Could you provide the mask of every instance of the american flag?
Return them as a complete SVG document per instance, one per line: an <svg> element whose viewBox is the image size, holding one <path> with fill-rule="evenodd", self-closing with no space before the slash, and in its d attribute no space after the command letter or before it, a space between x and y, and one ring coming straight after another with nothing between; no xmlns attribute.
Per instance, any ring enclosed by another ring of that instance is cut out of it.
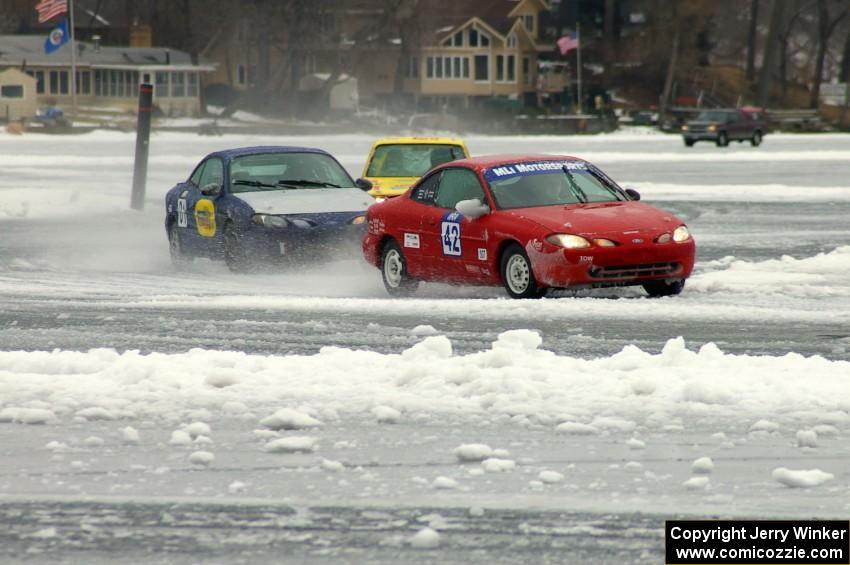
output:
<svg viewBox="0 0 850 565"><path fill-rule="evenodd" d="M64 14L68 12L68 4L67 0L41 0L35 7L38 13L38 23L43 23L48 21L59 15Z"/></svg>
<svg viewBox="0 0 850 565"><path fill-rule="evenodd" d="M569 35L564 36L557 40L557 45L560 51L561 55L565 55L571 51L579 47L579 40L577 34L574 33Z"/></svg>

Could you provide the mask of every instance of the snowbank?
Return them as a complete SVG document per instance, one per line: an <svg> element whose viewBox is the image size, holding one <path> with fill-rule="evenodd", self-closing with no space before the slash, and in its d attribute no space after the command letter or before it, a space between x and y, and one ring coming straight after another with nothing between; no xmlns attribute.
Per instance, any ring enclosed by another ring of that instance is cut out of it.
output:
<svg viewBox="0 0 850 565"><path fill-rule="evenodd" d="M209 411L213 418L244 417L259 420L288 406L315 413L330 422L350 416L373 422L375 406L389 407L419 419L492 419L557 427L569 433L579 423L583 434L632 434L635 429L660 429L687 421L715 421L745 429L764 417L796 429L824 424L842 427L850 424L850 363L789 353L783 356L728 355L710 343L695 351L688 350L681 338L670 340L660 354L650 354L630 345L613 356L590 360L558 355L539 349L539 335L526 329L502 333L490 351L455 356L442 345L449 341L443 336L429 337L415 347L417 355L391 354L327 347L315 355L267 356L195 349L182 354L143 354L110 350L31 352L0 352L0 414L6 423L45 424L72 419L80 410L97 407L125 420L154 418L175 423L184 422L199 410ZM269 450L311 450L315 445L271 441ZM209 375L227 375L231 385L222 387L208 385ZM233 406L243 406L243 414L234 414Z"/></svg>
<svg viewBox="0 0 850 565"><path fill-rule="evenodd" d="M799 297L840 298L850 297L850 246L841 246L829 252L799 259L786 255L780 258L756 262L744 261L729 257L700 264L700 272L688 281L687 291L759 294L773 293Z"/></svg>

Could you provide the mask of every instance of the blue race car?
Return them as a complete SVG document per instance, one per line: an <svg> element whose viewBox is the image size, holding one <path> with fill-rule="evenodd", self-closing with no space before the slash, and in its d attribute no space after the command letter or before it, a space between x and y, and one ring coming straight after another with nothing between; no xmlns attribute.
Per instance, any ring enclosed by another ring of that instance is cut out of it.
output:
<svg viewBox="0 0 850 565"><path fill-rule="evenodd" d="M165 225L168 236L171 259L178 268L195 257L223 259L232 272L247 272L259 264L312 258L348 245L356 249L365 231L365 210L374 200L359 188L338 161L325 151L310 148L269 146L241 148L215 152L204 158L187 180L178 184L167 193Z"/></svg>

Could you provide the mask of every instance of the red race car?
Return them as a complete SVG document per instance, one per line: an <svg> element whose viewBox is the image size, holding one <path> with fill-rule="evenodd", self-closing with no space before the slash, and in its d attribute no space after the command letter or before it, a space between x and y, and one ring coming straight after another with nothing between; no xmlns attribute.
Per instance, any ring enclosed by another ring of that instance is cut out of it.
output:
<svg viewBox="0 0 850 565"><path fill-rule="evenodd" d="M543 296L547 290L642 285L651 297L679 295L694 266L695 244L686 225L678 217L637 201L641 197L634 189L622 189L596 166L575 157L543 155L501 155L477 157L450 162L433 169L402 196L369 207L367 214L368 231L362 243L365 260L381 269L386 291L395 296L412 293L421 281L438 281L467 284L503 285L512 298L531 298Z"/></svg>

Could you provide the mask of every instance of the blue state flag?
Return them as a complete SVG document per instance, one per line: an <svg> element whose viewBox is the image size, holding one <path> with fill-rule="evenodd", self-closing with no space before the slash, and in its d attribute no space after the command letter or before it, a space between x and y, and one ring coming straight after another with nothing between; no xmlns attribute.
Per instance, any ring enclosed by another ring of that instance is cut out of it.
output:
<svg viewBox="0 0 850 565"><path fill-rule="evenodd" d="M69 36L68 19L65 18L50 32L44 44L45 53L49 54L55 51L69 41Z"/></svg>

